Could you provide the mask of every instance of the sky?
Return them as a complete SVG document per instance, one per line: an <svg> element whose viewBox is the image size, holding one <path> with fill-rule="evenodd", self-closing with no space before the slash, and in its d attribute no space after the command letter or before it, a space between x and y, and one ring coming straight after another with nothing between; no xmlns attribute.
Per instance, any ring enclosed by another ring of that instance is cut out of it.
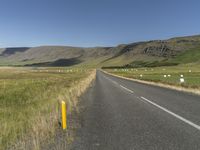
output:
<svg viewBox="0 0 200 150"><path fill-rule="evenodd" d="M62 45L83 47L104 46L113 46L124 43L131 43L139 41L162 39L167 39L172 37L192 35L200 34L200 0L0 0L0 47L40 46L43 45Z"/></svg>

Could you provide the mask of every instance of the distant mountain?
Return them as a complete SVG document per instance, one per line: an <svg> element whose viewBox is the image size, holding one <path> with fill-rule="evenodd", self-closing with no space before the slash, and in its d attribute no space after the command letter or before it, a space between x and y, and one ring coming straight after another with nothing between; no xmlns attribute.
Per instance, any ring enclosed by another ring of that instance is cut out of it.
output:
<svg viewBox="0 0 200 150"><path fill-rule="evenodd" d="M174 65L182 63L200 62L200 35L195 36L181 37L173 38L166 40L161 40L147 41L128 44L124 44L113 47L103 47L83 48L79 47L57 46L45 46L29 48L28 47L8 48L4 48L0 49L0 65L26 66L70 66L77 65L98 67L107 66L131 66L136 67L147 66Z"/></svg>

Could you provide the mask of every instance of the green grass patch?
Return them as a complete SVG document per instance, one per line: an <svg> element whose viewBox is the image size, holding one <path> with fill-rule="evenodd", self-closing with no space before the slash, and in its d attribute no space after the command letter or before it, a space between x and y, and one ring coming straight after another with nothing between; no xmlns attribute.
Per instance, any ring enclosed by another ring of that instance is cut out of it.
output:
<svg viewBox="0 0 200 150"><path fill-rule="evenodd" d="M171 85L181 86L185 87L190 88L200 89L200 65L198 64L185 64L187 65L169 66L162 67L146 68L120 68L104 69L109 72L117 75L126 77L131 78L149 81L151 81L163 83ZM185 79L185 83L181 84L180 82L180 78L182 74L184 79Z"/></svg>
<svg viewBox="0 0 200 150"><path fill-rule="evenodd" d="M175 58L171 60L172 62L183 63L189 63L198 62L200 59L200 48L194 48L196 49L192 49L184 52L179 55Z"/></svg>

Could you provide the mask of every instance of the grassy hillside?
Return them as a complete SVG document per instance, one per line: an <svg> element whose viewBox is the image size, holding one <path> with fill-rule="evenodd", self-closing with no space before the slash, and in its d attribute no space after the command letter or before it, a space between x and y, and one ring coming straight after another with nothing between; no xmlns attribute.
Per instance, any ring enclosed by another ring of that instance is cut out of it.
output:
<svg viewBox="0 0 200 150"><path fill-rule="evenodd" d="M105 59L113 55L114 52L108 50L110 49L105 47L103 48L99 47L91 48L80 48L76 47L58 46L40 46L42 47L38 47L30 48L25 51L19 51L20 48L12 48L0 49L0 65L5 66L5 65L18 66L28 65L29 66L33 65L34 66L71 66L86 62L88 62L94 59L100 59L105 57ZM7 49L12 49L14 53L10 53L9 55L4 55L4 53L9 50Z"/></svg>
<svg viewBox="0 0 200 150"><path fill-rule="evenodd" d="M144 55L143 59L138 59L128 64L124 65L124 67L134 67L138 68L143 67L151 67L168 66L173 66L181 64L194 63L200 63L200 47L195 48L191 49L190 49L183 52L176 56L177 57L163 59L161 58L155 58L149 59L149 56L146 60Z"/></svg>
<svg viewBox="0 0 200 150"><path fill-rule="evenodd" d="M124 44L114 47L102 47L84 48L78 47L56 46L45 46L29 48L10 48L0 49L0 65L10 65L21 66L25 65L32 66L72 66L76 65L81 66L87 65L92 67L113 66L122 66L145 67L161 66L168 65L176 65L182 63L198 62L199 51L200 45L200 36L190 36L186 37L182 37L174 38L167 40L160 40L140 42L128 44ZM191 59L192 56L195 56L195 58Z"/></svg>
<svg viewBox="0 0 200 150"><path fill-rule="evenodd" d="M171 60L172 62L183 63L189 63L196 62L200 62L200 47L196 47L198 48L191 49L182 53L175 58Z"/></svg>
<svg viewBox="0 0 200 150"><path fill-rule="evenodd" d="M105 67L120 67L118 66L125 67L149 67L168 66L172 66L180 64L191 63L198 63L200 60L200 56L199 58L200 52L200 36L190 36L192 37L187 37L175 38L163 41L151 41L136 45L135 46L134 48L129 45L129 48L127 48L126 52L107 61L103 63L104 68Z"/></svg>

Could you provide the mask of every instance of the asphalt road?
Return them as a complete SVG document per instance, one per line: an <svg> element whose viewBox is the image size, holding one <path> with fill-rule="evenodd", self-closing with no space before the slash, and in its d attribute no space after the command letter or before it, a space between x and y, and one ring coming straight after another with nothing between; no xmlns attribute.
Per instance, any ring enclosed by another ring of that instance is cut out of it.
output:
<svg viewBox="0 0 200 150"><path fill-rule="evenodd" d="M86 108L81 112L82 126L77 132L75 140L72 146L74 150L200 150L200 96L190 94L173 90L126 80L111 76L98 71L96 80L93 87L82 97L82 105Z"/></svg>

